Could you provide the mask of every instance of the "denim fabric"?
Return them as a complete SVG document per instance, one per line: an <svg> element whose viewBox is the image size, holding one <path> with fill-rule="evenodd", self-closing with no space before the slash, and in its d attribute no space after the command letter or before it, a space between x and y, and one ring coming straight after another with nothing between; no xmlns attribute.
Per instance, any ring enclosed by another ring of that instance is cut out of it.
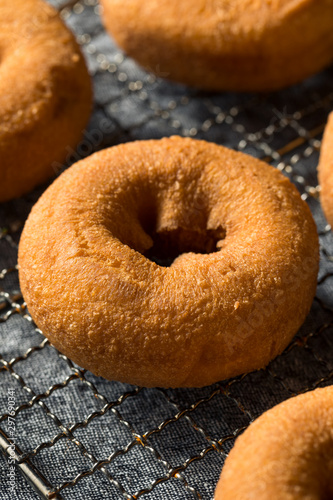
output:
<svg viewBox="0 0 333 500"><path fill-rule="evenodd" d="M94 0L86 0L61 10L64 20L76 34L86 57L94 82L94 111L76 153L69 148L67 162L56 170L58 174L75 160L96 150L123 142L180 134L213 141L269 161L294 182L309 205L317 223L321 246L321 261L317 294L310 313L300 330L292 348L272 362L268 368L248 375L243 379L194 390L140 389L115 382L108 382L87 372L78 377L74 368L48 344L30 353L29 349L42 343L43 337L25 315L20 297L17 272L12 269L17 263L17 245L24 222L32 206L47 186L42 186L21 199L2 204L0 208L0 270L7 270L0 275L0 354L5 362L24 355L12 365L12 371L0 367L0 416L8 411L8 395L15 394L15 406L21 406L54 387L46 397L18 412L15 419L15 438L22 451L29 454L43 443L49 443L29 459L55 489L71 481L82 472L91 470L96 461L107 459L104 468L82 478L75 484L62 490L63 498L80 500L129 497L143 490L142 498L167 500L200 498L211 499L226 455L240 431L265 410L301 391L332 383L333 367L333 331L332 320L333 298L333 238L319 204L316 171L321 137L320 130L333 106L333 67L293 88L266 95L219 93L205 93L157 78L145 71L120 51L102 27L99 7ZM0 454L0 500L39 498L19 472L15 472L15 489L11 492L6 459ZM2 421L0 428L8 429L8 421ZM67 2L53 2L59 7Z"/></svg>

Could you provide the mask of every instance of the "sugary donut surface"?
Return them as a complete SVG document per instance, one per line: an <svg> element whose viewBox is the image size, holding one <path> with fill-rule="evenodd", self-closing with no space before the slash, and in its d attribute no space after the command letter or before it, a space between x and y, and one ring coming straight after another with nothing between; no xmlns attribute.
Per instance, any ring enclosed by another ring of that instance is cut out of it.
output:
<svg viewBox="0 0 333 500"><path fill-rule="evenodd" d="M214 496L215 500L325 500L333 498L333 386L312 391L288 400L266 412L253 423L237 440L226 461Z"/></svg>
<svg viewBox="0 0 333 500"><path fill-rule="evenodd" d="M318 168L319 181L321 188L320 198L323 209L327 219L331 226L333 227L333 113L331 113L325 130L320 156L320 160Z"/></svg>
<svg viewBox="0 0 333 500"><path fill-rule="evenodd" d="M91 82L82 56L73 36L63 23L54 9L42 0L12 0L0 2L0 198L1 202L24 194L56 173L52 167L53 162L63 163L70 147L75 147L81 136L88 119L91 108Z"/></svg>
<svg viewBox="0 0 333 500"><path fill-rule="evenodd" d="M131 56L149 70L167 78L198 87L213 90L250 91L267 91L279 89L298 82L328 65L333 59L333 0L237 0L145 0L102 0L105 24L118 44Z"/></svg>
<svg viewBox="0 0 333 500"><path fill-rule="evenodd" d="M55 346L79 364L104 377L146 386L201 386L264 366L285 348L302 323L310 308L315 291L318 266L318 236L310 211L294 186L278 171L255 158L203 141L174 137L159 140L133 142L103 150L80 162L61 175L42 196L31 212L24 229L19 248L20 281L23 294L33 319ZM164 258L175 258L170 267L162 267L146 257Z"/></svg>

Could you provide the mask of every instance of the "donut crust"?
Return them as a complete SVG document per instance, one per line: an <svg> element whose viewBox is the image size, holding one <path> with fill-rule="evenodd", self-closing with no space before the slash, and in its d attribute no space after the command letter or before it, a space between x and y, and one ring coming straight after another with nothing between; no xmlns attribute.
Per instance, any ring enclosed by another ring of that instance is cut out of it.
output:
<svg viewBox="0 0 333 500"><path fill-rule="evenodd" d="M318 238L315 224L309 209L294 186L277 170L254 158L205 141L174 137L160 140L139 141L103 150L76 164L59 177L34 206L25 226L19 246L19 275L22 292L34 321L56 347L80 365L103 377L144 386L183 387L202 386L263 367L286 347L304 320L310 308L315 291L318 268ZM163 267L145 257L157 240L162 250L177 247L180 254L169 267Z"/></svg>
<svg viewBox="0 0 333 500"><path fill-rule="evenodd" d="M0 2L0 177L0 201L5 201L20 196L56 174L53 164L62 164L72 147L76 146L80 139L91 112L92 98L91 83L82 54L72 34L61 20L56 10L41 0L12 0Z"/></svg>
<svg viewBox="0 0 333 500"><path fill-rule="evenodd" d="M320 159L318 170L319 183L321 188L320 197L322 208L329 223L333 228L333 113L331 113L328 120L325 130L321 148Z"/></svg>
<svg viewBox="0 0 333 500"><path fill-rule="evenodd" d="M333 0L237 0L181 0L151 0L144 2L140 0L102 0L105 25L121 48L148 70L161 76L203 89L218 91L272 91L294 84L319 71L333 61Z"/></svg>
<svg viewBox="0 0 333 500"><path fill-rule="evenodd" d="M328 499L333 497L333 386L312 391L290 399L278 405L261 415L237 440L226 461L214 496L214 500L311 500Z"/></svg>

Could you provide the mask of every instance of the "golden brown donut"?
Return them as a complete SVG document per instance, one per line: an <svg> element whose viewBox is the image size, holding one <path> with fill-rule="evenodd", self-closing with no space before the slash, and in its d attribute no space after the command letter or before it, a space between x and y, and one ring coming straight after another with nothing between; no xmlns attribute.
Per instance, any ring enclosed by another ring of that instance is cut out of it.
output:
<svg viewBox="0 0 333 500"><path fill-rule="evenodd" d="M320 197L323 210L330 225L333 227L333 113L331 113L326 127L322 144L319 166L318 167L318 174L321 191Z"/></svg>
<svg viewBox="0 0 333 500"><path fill-rule="evenodd" d="M0 5L0 189L0 201L5 201L24 194L56 173L52 167L52 162L63 162L68 152L67 148L75 147L81 136L90 114L92 97L90 80L83 57L73 36L63 23L54 9L42 0L1 0Z"/></svg>
<svg viewBox="0 0 333 500"><path fill-rule="evenodd" d="M101 0L104 10L105 25L121 48L148 70L167 78L208 90L253 91L271 91L296 83L320 70L333 60L333 0L153 0Z"/></svg>
<svg viewBox="0 0 333 500"><path fill-rule="evenodd" d="M205 141L175 137L129 143L101 151L73 166L56 180L35 205L26 223L19 246L19 274L22 291L33 319L55 346L80 365L103 377L145 386L201 386L264 366L285 348L302 323L310 308L315 291L318 266L318 237L312 214L291 182L275 169L251 157ZM146 256L176 258L170 267L161 267Z"/></svg>
<svg viewBox="0 0 333 500"><path fill-rule="evenodd" d="M324 387L293 398L276 406L263 414L238 438L226 461L214 496L214 500L328 500L333 498L333 386Z"/></svg>

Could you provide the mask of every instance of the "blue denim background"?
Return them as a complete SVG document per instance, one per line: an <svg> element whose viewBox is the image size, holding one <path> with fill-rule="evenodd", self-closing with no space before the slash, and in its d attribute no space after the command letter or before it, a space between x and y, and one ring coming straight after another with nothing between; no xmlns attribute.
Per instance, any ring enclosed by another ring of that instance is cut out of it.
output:
<svg viewBox="0 0 333 500"><path fill-rule="evenodd" d="M76 34L84 52L94 81L95 99L94 111L77 154L68 148L68 165L80 156L120 142L179 134L213 141L270 161L294 182L310 206L318 226L321 246L321 262L317 294L309 316L289 349L270 364L268 368L238 379L195 390L140 389L96 377L75 367L46 343L31 352L30 348L42 344L43 338L31 322L19 296L19 285L16 269L17 245L24 220L46 185L23 198L0 205L0 275L0 416L6 413L8 390L15 389L16 407L32 402L18 411L15 419L17 444L54 487L59 489L68 481L72 486L61 489L62 498L76 499L129 498L140 491L144 499L211 499L226 455L232 446L235 438L250 421L275 404L304 390L333 383L333 297L333 239L318 200L316 170L322 128L333 105L333 67L291 89L267 95L215 94L204 93L156 78L146 72L119 51L101 25L100 8L94 0L85 0L64 8L61 15ZM0 499L32 499L38 497L17 471L15 478L15 493L10 492L6 460L0 455ZM91 470L96 461L107 459L104 469L74 480L82 472ZM53 2L59 7L67 2ZM0 425L5 430L7 423L3 421Z"/></svg>

